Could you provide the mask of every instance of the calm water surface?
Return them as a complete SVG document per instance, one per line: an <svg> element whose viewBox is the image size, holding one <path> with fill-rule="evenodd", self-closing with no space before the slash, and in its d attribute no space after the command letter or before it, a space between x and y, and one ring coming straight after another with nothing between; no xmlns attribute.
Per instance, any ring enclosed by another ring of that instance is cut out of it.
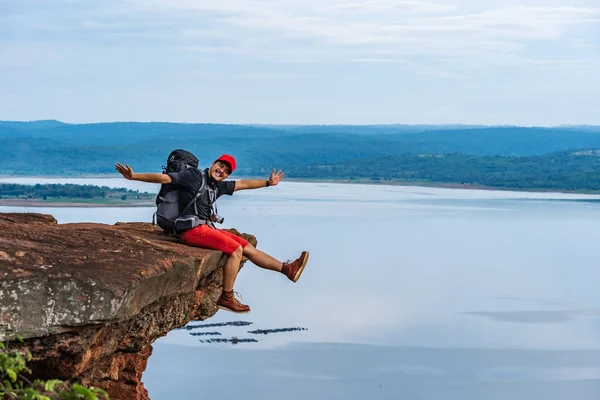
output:
<svg viewBox="0 0 600 400"><path fill-rule="evenodd" d="M176 330L156 342L143 379L153 400L242 396L251 399L307 398L500 399L600 399L600 296L597 286L600 276L600 253L596 250L600 241L600 196L381 186L285 182L274 188L243 192L219 200L219 211L225 218L225 225L256 235L261 249L282 260L295 257L304 249L311 250L310 262L298 284L248 263L239 275L236 287L253 311L243 317L221 311L209 321L193 322L188 326L239 321L252 323L246 326L224 326ZM150 221L154 208L33 208L0 207L0 211L33 211L53 214L61 223L84 221L111 223L119 221ZM157 191L158 186L116 179L55 180ZM255 339L252 343L205 343L210 339ZM303 328L299 331L253 334L249 330ZM3 179L23 183L51 183L43 178ZM199 336L190 333L220 333Z"/></svg>

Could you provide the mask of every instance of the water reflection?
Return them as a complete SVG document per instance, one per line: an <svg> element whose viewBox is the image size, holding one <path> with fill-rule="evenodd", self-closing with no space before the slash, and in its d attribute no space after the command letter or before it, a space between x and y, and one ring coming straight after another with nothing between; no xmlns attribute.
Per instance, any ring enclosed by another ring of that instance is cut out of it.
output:
<svg viewBox="0 0 600 400"><path fill-rule="evenodd" d="M153 399L216 397L256 399L382 399L453 400L529 400L533 399L556 400L596 400L600 394L600 351L531 350L520 349L409 347L327 343L294 344L279 348L257 351L250 348L206 346L199 348L161 343L156 345L152 357L155 364L170 366L162 369L148 369L144 377L148 389Z"/></svg>
<svg viewBox="0 0 600 400"><path fill-rule="evenodd" d="M600 293L597 289L600 262L597 196L353 185L283 183L273 190L248 191L220 201L219 208L229 226L257 235L259 248L283 260L294 256L304 249L311 250L311 259L300 281L294 285L283 276L245 264L235 285L251 308L252 331L301 327L306 330L251 336L248 327L229 324L236 321L231 313L219 311L208 324L224 324L205 332L220 332L205 339L255 338L253 343L200 344L196 329L174 331L157 341L144 378L153 400L194 397L309 398L510 399L600 399ZM119 221L151 221L153 207L136 209L44 209L62 222L88 221L112 223ZM0 207L0 211L16 211L24 209Z"/></svg>
<svg viewBox="0 0 600 400"><path fill-rule="evenodd" d="M522 311L519 310L515 311L475 311L461 313L465 315L480 316L489 318L495 321L506 322L531 323L559 323L571 321L578 317L600 317L600 310L550 310Z"/></svg>

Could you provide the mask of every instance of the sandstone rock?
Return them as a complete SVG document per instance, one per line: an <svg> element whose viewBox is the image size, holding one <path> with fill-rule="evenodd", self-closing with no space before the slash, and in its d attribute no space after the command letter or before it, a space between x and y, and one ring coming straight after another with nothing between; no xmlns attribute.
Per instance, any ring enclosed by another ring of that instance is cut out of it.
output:
<svg viewBox="0 0 600 400"><path fill-rule="evenodd" d="M223 256L220 252L184 246L175 239L167 237L149 223L118 223L113 226L87 223L59 224L51 216L38 214L0 214L0 327L0 340L6 340L15 332L26 338L24 346L30 349L34 357L31 365L34 377L72 379L106 389L113 399L147 399L148 395L141 382L141 377L152 350L152 342L175 328L183 326L192 319L207 319L217 311L215 304L221 289ZM255 245L257 240L252 235L242 235Z"/></svg>

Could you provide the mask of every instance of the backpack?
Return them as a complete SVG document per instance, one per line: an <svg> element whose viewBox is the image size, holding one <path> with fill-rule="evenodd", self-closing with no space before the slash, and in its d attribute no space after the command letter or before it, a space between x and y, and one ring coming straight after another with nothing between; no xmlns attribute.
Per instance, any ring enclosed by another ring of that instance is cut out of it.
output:
<svg viewBox="0 0 600 400"><path fill-rule="evenodd" d="M154 214L152 223L161 227L166 234L177 234L175 227L175 222L180 216L180 211L178 191L172 184L162 184L156 199L157 210ZM167 165L163 167L163 173L172 172L178 172L192 168L198 169L198 159L194 154L182 149L178 149L171 152L167 159ZM203 173L201 186L195 198L183 210L182 215L194 202L194 207L197 198L203 193L206 187L206 178Z"/></svg>

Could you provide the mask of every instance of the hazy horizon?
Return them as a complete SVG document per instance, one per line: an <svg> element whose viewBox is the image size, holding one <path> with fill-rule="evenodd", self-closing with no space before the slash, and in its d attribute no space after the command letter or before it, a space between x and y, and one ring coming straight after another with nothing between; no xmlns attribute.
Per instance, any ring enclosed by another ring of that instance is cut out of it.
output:
<svg viewBox="0 0 600 400"><path fill-rule="evenodd" d="M115 120L74 122L49 118L51 119L42 119L22 120L8 119L0 120L0 123L25 123L48 122L55 122L68 125L82 125L105 124L130 123L151 124L151 123L164 124L201 125L220 125L278 127L294 127L331 126L346 126L350 127L354 126L375 127L391 127L395 126L404 127L447 127L486 128L490 127L523 128L559 128L582 127L600 127L600 123L596 124L570 124L548 125L527 125L505 124L482 124L460 123L442 123L438 124L422 123L357 123L353 124L335 123L328 123L318 124L314 123L282 124L258 123L247 123L241 122L237 123L219 122L207 122L201 121L193 122L154 120Z"/></svg>

